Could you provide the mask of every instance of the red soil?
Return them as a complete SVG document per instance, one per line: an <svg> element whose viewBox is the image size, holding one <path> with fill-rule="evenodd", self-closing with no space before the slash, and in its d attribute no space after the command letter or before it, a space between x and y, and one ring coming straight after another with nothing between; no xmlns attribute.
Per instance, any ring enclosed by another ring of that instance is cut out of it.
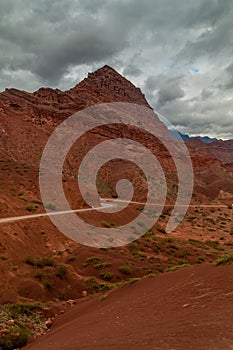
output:
<svg viewBox="0 0 233 350"><path fill-rule="evenodd" d="M233 349L233 265L218 267L207 264L197 267L192 267L170 273L162 274L150 279L144 279L133 285L128 286L112 292L102 301L95 297L88 300L83 299L63 315L56 318L51 330L47 335L40 337L33 343L28 345L25 349L30 350L67 350L117 349L126 350L132 349L175 350L224 350Z"/></svg>
<svg viewBox="0 0 233 350"><path fill-rule="evenodd" d="M191 139L187 141L186 140L187 145L196 150L205 154L206 154L211 157L217 159L226 164L233 164L233 140L228 140L224 141L222 140L218 140L208 144L201 141L202 140L195 139Z"/></svg>

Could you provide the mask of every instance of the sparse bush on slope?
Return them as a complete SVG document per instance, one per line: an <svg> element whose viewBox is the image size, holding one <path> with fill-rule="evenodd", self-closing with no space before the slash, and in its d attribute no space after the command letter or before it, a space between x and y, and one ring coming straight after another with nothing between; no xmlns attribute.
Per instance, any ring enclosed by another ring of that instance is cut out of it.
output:
<svg viewBox="0 0 233 350"><path fill-rule="evenodd" d="M233 264L233 252L231 253L230 253L218 258L215 262L215 265L220 266L218 265Z"/></svg>

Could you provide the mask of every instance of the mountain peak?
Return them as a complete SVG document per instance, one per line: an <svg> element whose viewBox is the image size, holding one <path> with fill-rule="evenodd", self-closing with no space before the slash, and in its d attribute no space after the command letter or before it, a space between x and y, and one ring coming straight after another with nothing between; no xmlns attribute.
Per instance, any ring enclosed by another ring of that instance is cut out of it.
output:
<svg viewBox="0 0 233 350"><path fill-rule="evenodd" d="M120 75L115 69L108 65L104 65L104 66L96 70L96 72L99 71L111 71L115 72L115 73Z"/></svg>
<svg viewBox="0 0 233 350"><path fill-rule="evenodd" d="M69 95L76 99L77 96L81 97L83 94L91 96L92 100L96 101L96 103L115 102L125 102L134 103L146 106L151 108L145 98L140 89L136 87L128 80L110 66L106 65L93 72L89 73L87 77L73 88L68 91Z"/></svg>

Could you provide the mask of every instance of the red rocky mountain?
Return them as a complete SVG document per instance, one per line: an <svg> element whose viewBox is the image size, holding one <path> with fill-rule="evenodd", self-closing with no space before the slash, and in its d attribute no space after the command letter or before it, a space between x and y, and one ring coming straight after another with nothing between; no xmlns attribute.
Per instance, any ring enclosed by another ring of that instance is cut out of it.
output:
<svg viewBox="0 0 233 350"><path fill-rule="evenodd" d="M87 78L68 91L48 88L42 88L32 93L9 88L0 93L0 218L43 212L38 183L38 173L41 156L47 141L57 125L74 113L87 107L107 102L128 102L151 108L140 90L110 67L105 66L93 73L89 73ZM89 256L99 254L101 259L110 259L113 266L114 281L125 276L117 270L122 264L122 250L127 264L131 264L132 276L142 276L146 269L159 271L169 265L168 255L163 249L158 253L152 242L144 244L144 257L125 248L115 250L113 254L107 251L100 251L76 244L60 233L47 217L35 220L12 223L0 224L0 256L4 257L0 263L0 300L4 301L15 300L17 295L28 298L46 300L56 297L77 297L86 286L84 276L96 275L100 282L103 277L100 271L91 266L86 267L83 265ZM173 161L166 148L148 133L132 128L117 128L113 126L110 128L101 128L89 133L83 138L82 143L71 152L64 167L64 188L73 208L80 208L83 204L76 186L76 169L82 157L93 145L110 137L126 136L131 137L148 147L157 157L167 175L167 180L170 193L167 201L174 202L177 192L177 177ZM207 154L191 149L195 178L193 204L208 203L230 205L233 197L233 169ZM146 197L145 179L134 166L124 162L112 162L102 172L99 179L100 191L102 195L110 197L114 194L114 185L118 178L124 178L131 170L136 194L140 200ZM224 227L220 220L208 211L204 216L213 215L215 235L209 231L210 223L203 228L205 235L200 227L205 220L203 215L197 223L191 220L194 213L192 208L192 212L177 230L177 238L187 240L186 238L215 239L229 235L229 220ZM111 224L108 216L103 220L95 213L91 215L92 222L107 226L116 225L129 221L136 213L130 208L123 216L118 215ZM47 255L53 259L53 266L46 266L44 270L32 259ZM57 278L54 269L61 264L67 266L69 273L64 280ZM152 229L158 235L164 232L164 222ZM194 249L188 246L191 253L190 262L197 261ZM161 125L161 132L166 136L168 133L166 127ZM183 249L186 243L178 242L178 250ZM177 263L183 262L176 255L174 259ZM163 219L167 220L169 213L163 213ZM111 169L111 177L105 176ZM51 287L45 284L51 279ZM213 259L215 254L209 255ZM168 142L173 142L171 137ZM174 139L174 145L178 141Z"/></svg>

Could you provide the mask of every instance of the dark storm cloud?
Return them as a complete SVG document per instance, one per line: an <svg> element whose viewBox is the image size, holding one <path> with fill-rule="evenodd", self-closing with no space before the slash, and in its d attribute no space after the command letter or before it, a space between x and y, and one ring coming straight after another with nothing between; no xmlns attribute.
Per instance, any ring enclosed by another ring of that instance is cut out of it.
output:
<svg viewBox="0 0 233 350"><path fill-rule="evenodd" d="M157 97L157 101L156 105L158 109L163 107L166 103L173 101L180 98L180 99L185 96L185 92L184 90L180 85L182 81L182 75L163 74L159 74L161 75L148 77L148 78L145 82L145 91L151 91L155 93Z"/></svg>
<svg viewBox="0 0 233 350"><path fill-rule="evenodd" d="M213 95L213 91L212 91L209 89L202 89L201 94L201 99L204 100L208 99L209 97Z"/></svg>
<svg viewBox="0 0 233 350"><path fill-rule="evenodd" d="M11 19L7 22L2 21L0 25L1 35L1 40L8 48L12 53L10 61L3 55L3 64L11 69L19 68L23 69L27 68L48 83L57 83L70 65L80 64L94 62L106 59L118 53L127 45L120 27L109 26L106 31L106 21L102 21L97 15L98 11L93 15L92 10L95 2L85 3L84 9L88 8L90 11L84 12L77 2L73 2L61 1L57 2L49 1L38 2L38 6L28 4L31 11L28 11L24 6L22 9L23 17L22 21L12 14ZM0 12L4 14L4 9Z"/></svg>
<svg viewBox="0 0 233 350"><path fill-rule="evenodd" d="M227 76L226 78L226 82L224 86L225 89L233 89L233 63L229 65L225 70Z"/></svg>
<svg viewBox="0 0 233 350"><path fill-rule="evenodd" d="M199 2L199 6L198 6L191 11L192 15L187 18L186 24L188 27L201 24L204 25L209 25L213 26L214 25L225 15L226 15L231 8L231 0L224 0L218 1L208 0L204 0L206 1Z"/></svg>
<svg viewBox="0 0 233 350"><path fill-rule="evenodd" d="M184 93L183 89L178 86L174 85L169 85L171 86L163 86L159 91L158 106L166 104L168 102L184 97L185 93Z"/></svg>
<svg viewBox="0 0 233 350"><path fill-rule="evenodd" d="M142 72L139 68L132 64L129 64L129 65L125 67L123 71L123 75L136 76L138 76L142 74Z"/></svg>
<svg viewBox="0 0 233 350"><path fill-rule="evenodd" d="M32 90L42 85L64 88L71 87L89 71L105 64L111 65L122 73L135 84L141 87L152 106L157 109L182 128L199 133L212 120L211 132L221 135L230 135L222 120L233 120L232 95L233 80L232 76L233 36L233 0L227 0L148 0L144 1L134 0L44 0L36 1L24 0L0 0L0 89L11 86ZM233 136L233 131L229 124Z"/></svg>

